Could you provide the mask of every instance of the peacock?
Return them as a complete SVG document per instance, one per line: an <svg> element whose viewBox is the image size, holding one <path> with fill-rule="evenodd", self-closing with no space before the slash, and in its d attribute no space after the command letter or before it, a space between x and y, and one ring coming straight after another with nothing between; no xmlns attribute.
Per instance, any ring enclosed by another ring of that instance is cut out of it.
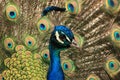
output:
<svg viewBox="0 0 120 80"><path fill-rule="evenodd" d="M69 30L66 26L60 25L59 26L55 26L55 28L51 35L49 45L50 59L50 63L49 67L50 65L47 77L47 80L64 80L65 78L64 79L64 74L61 66L60 55L60 51L61 51L70 47L70 44L74 44L74 39L73 41L74 37L73 34L70 29ZM55 76L57 77L54 77Z"/></svg>
<svg viewBox="0 0 120 80"><path fill-rule="evenodd" d="M120 45L120 5L120 0L28 0L0 0L0 80L120 80L120 55L119 51Z"/></svg>

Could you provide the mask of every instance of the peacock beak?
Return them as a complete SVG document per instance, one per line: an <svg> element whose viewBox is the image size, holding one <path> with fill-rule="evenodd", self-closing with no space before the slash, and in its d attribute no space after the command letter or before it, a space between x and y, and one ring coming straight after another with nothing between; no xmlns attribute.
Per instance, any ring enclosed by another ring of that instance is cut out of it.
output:
<svg viewBox="0 0 120 80"><path fill-rule="evenodd" d="M74 38L70 46L73 47L79 48L79 46L75 40Z"/></svg>

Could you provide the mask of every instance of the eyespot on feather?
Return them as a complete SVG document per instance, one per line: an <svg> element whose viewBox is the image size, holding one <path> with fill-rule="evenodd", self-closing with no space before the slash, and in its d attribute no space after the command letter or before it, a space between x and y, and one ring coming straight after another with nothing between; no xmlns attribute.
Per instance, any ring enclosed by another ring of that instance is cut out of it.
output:
<svg viewBox="0 0 120 80"><path fill-rule="evenodd" d="M25 41L25 45L29 48L33 48L35 46L36 42L35 38L31 36L26 36Z"/></svg>
<svg viewBox="0 0 120 80"><path fill-rule="evenodd" d="M108 58L106 61L105 65L105 69L112 78L116 75L117 75L118 72L119 74L120 70L120 62L115 58Z"/></svg>
<svg viewBox="0 0 120 80"><path fill-rule="evenodd" d="M6 18L10 21L17 21L20 15L20 12L18 6L13 3L8 3L5 8L5 14Z"/></svg>
<svg viewBox="0 0 120 80"><path fill-rule="evenodd" d="M12 38L5 38L4 41L4 45L5 49L9 51L14 50L15 46L15 43Z"/></svg>
<svg viewBox="0 0 120 80"><path fill-rule="evenodd" d="M102 80L95 74L90 74L86 80Z"/></svg>
<svg viewBox="0 0 120 80"><path fill-rule="evenodd" d="M42 50L40 54L45 61L49 61L50 59L50 55L49 50L45 48L46 49Z"/></svg>
<svg viewBox="0 0 120 80"><path fill-rule="evenodd" d="M62 60L62 68L64 72L70 76L71 74L72 76L75 70L75 66L73 61L69 59L66 59Z"/></svg>
<svg viewBox="0 0 120 80"><path fill-rule="evenodd" d="M120 29L118 25L116 24L114 24L112 29L111 30L110 36L113 43L115 45L118 47L120 47Z"/></svg>
<svg viewBox="0 0 120 80"><path fill-rule="evenodd" d="M105 8L107 11L107 12L111 14L111 13L114 14L118 13L120 10L120 3L119 5L120 1L118 0L105 0Z"/></svg>
<svg viewBox="0 0 120 80"><path fill-rule="evenodd" d="M80 13L81 9L81 3L76 0L70 0L66 1L66 4L65 4L67 11L71 14L76 14Z"/></svg>
<svg viewBox="0 0 120 80"><path fill-rule="evenodd" d="M37 23L37 25L38 31L42 34L43 34L49 31L49 29L50 31L53 26L51 21L46 17L43 17L39 19Z"/></svg>

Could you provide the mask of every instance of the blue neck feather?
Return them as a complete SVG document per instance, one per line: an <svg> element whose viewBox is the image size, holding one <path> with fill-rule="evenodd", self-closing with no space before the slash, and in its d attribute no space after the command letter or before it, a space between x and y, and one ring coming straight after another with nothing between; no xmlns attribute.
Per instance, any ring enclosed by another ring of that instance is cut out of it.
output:
<svg viewBox="0 0 120 80"><path fill-rule="evenodd" d="M47 80L64 80L64 74L61 66L60 55L60 50L56 49L52 46L50 44L49 48L50 54L50 63L49 70L47 76Z"/></svg>

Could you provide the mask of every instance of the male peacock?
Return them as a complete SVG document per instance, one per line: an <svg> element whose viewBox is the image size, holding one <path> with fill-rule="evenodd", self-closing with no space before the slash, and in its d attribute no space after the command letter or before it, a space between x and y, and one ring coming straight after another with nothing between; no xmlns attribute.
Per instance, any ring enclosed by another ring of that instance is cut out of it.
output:
<svg viewBox="0 0 120 80"><path fill-rule="evenodd" d="M63 71L61 65L60 55L60 51L70 47L71 43L73 45L75 45L75 40L72 39L74 39L74 35L73 35L72 31L65 26L61 25L57 25L59 26L55 26L54 30L51 35L49 43L50 60L50 65L47 77L47 80L63 80L65 79ZM43 16L47 15L47 13L54 10L57 11L65 11L65 8L61 8L54 6L50 6L46 8L45 8L42 13L42 17ZM57 77L54 77L55 76Z"/></svg>
<svg viewBox="0 0 120 80"><path fill-rule="evenodd" d="M51 64L50 59L51 54L48 49L53 47L48 47L51 36L50 36L56 27L53 27L59 25L64 25L68 27L73 32L75 40L79 46L76 46L79 48L71 47L68 49L63 50L60 54L61 60L61 66L65 76L65 80L120 80L120 49L119 51L120 45L120 20L119 22L120 16L119 12L120 10L120 0L34 0L29 1L27 0L0 0L0 78L7 80L47 80L47 72L51 75L51 71L48 72L48 68ZM66 8L59 11L54 11L47 13L45 9L50 6L56 6L60 8ZM66 32L61 33L58 31L55 35L66 34L69 40L70 38ZM63 43L60 38L59 42ZM41 13L45 10L44 14ZM52 38L53 40L56 38ZM56 43L60 45L60 43Z"/></svg>
<svg viewBox="0 0 120 80"><path fill-rule="evenodd" d="M47 80L62 80L66 79L64 78L64 74L61 66L60 55L60 51L62 50L70 47L70 45L72 42L74 38L73 34L70 29L69 29L65 26L59 25L61 26L56 26L54 30L51 35L50 40L49 46L50 54L50 64L49 71L47 76Z"/></svg>

